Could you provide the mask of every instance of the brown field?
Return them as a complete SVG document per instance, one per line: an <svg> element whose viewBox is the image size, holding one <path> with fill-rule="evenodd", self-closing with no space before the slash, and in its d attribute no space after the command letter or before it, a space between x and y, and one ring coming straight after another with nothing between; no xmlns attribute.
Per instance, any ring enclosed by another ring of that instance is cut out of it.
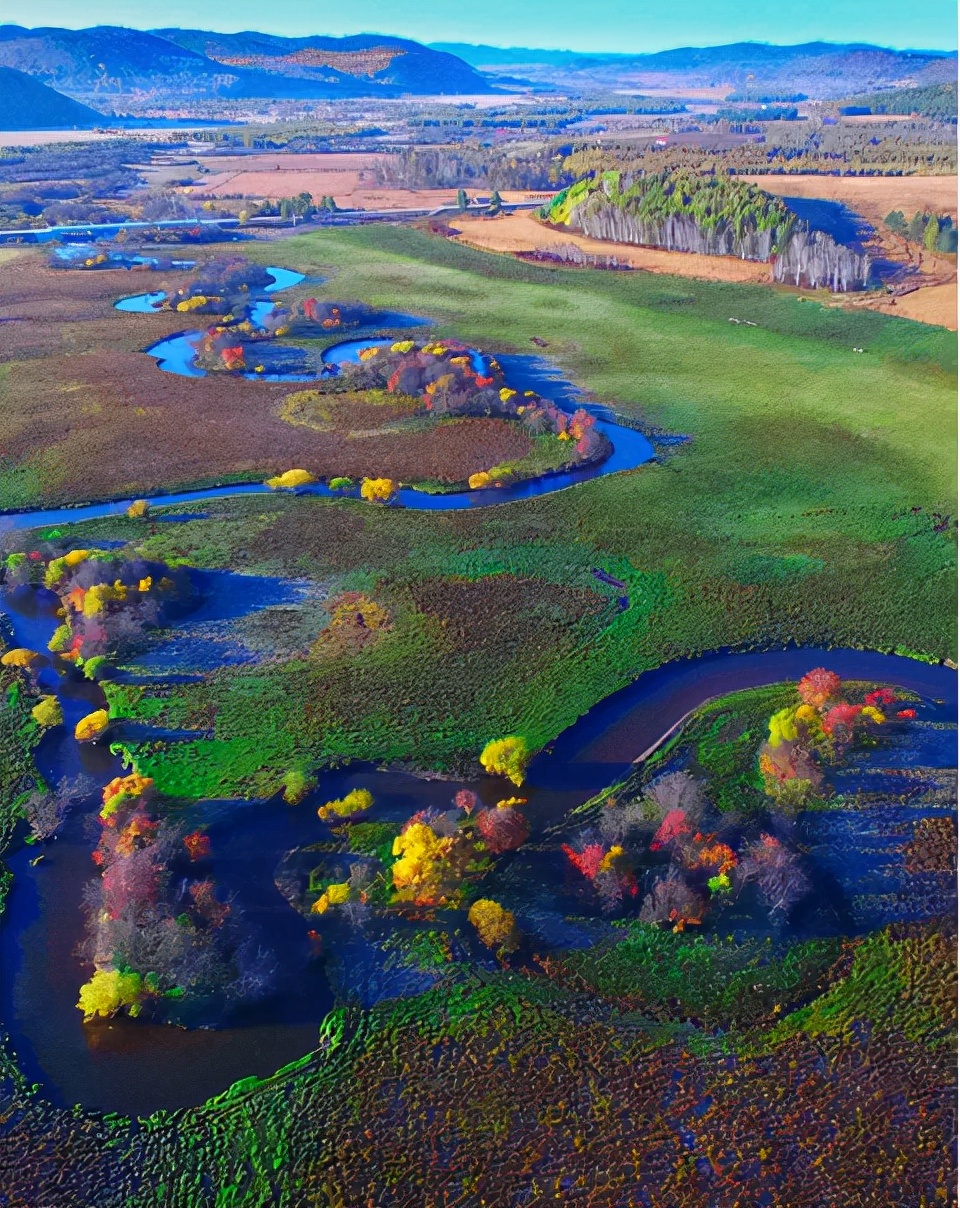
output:
<svg viewBox="0 0 960 1208"><path fill-rule="evenodd" d="M493 218L457 217L449 222L451 226L462 233L462 241L484 250L513 254L565 244L574 244L587 253L608 257L612 255L636 268L657 273L674 274L704 279L743 282L761 282L770 280L767 266L734 258L664 251L608 242L553 229L540 224L528 210Z"/></svg>
<svg viewBox="0 0 960 1208"><path fill-rule="evenodd" d="M957 216L957 176L845 177L802 175L751 175L744 178L777 195L819 198L840 201L875 225L881 224L890 211L901 209L909 219L918 209Z"/></svg>
<svg viewBox="0 0 960 1208"><path fill-rule="evenodd" d="M957 282L953 282L930 286L890 300L889 303L878 303L876 308L888 313L922 322L957 330L958 324L958 295Z"/></svg>
<svg viewBox="0 0 960 1208"><path fill-rule="evenodd" d="M929 253L892 234L882 222L892 210L901 210L909 220L916 211L932 212L957 218L957 176L858 177L755 175L745 178L778 195L818 198L840 201L865 218L875 227L884 255L893 260L913 264L930 283L910 293L896 297L873 296L868 304L872 309L957 330L957 303L956 258ZM851 298L849 305L861 305L858 300Z"/></svg>
<svg viewBox="0 0 960 1208"><path fill-rule="evenodd" d="M408 483L430 478L460 483L473 473L525 455L531 444L520 428L504 421L480 419L438 424L421 431L349 434L349 427L323 431L284 422L279 413L290 384L249 381L225 376L189 379L163 372L140 350L172 332L199 325L176 315L138 315L112 311L112 303L125 294L172 285L172 277L148 271L57 271L46 268L41 254L31 250L0 261L0 290L3 339L0 372L0 458L36 476L45 499L53 503L142 494L241 475L259 479L297 466L321 475L384 476Z"/></svg>
<svg viewBox="0 0 960 1208"><path fill-rule="evenodd" d="M350 178L349 174L318 173L308 171L243 173L212 189L204 185L202 192L195 187L191 192L194 198L234 198L238 195L244 198L276 200L308 191L316 201L326 195L332 196L340 207L370 210L387 209L427 209L456 204L457 189L411 189L382 186ZM500 194L505 201L528 200L528 193L503 190ZM472 189L471 194L486 191Z"/></svg>
<svg viewBox="0 0 960 1208"><path fill-rule="evenodd" d="M369 209L431 208L456 202L457 189L408 189L376 185L374 169L377 161L387 157L360 153L342 154L261 155L207 159L206 164L215 170L201 182L184 190L197 200L239 197L276 200L307 191L316 199L330 194L340 206ZM504 191L502 195L506 201L523 200L533 195L520 191ZM469 190L472 195L489 191L477 187Z"/></svg>
<svg viewBox="0 0 960 1208"><path fill-rule="evenodd" d="M753 283L770 283L767 266L734 258L665 251L603 241L542 226L529 211L492 218L456 217L449 224L461 233L461 241L481 249L511 255L570 243L593 255L613 256L641 270L703 279ZM883 240L885 254L904 261L911 259L931 284L897 298L873 293L866 299L852 294L841 305L865 305L888 313L957 330L956 259L922 252L890 237ZM953 210L956 214L956 177L932 178L890 178L890 184L907 185L901 192L874 190L871 209L903 208L912 215L914 207L948 212L949 188L954 187ZM750 178L786 196L822 196L844 201L870 219L865 207L853 205L858 193L867 194L863 186L885 182L888 178L851 178L766 176ZM890 206L892 196L902 200ZM776 182L776 190L765 182Z"/></svg>
<svg viewBox="0 0 960 1208"><path fill-rule="evenodd" d="M359 154L325 155L318 154L288 155L278 154L216 158L207 160L205 165L213 170L204 180L184 191L198 199L210 199L235 196L275 200L307 191L317 198L332 194L339 204L356 204L351 200L364 186L371 187L374 183L374 167L378 156Z"/></svg>
<svg viewBox="0 0 960 1208"><path fill-rule="evenodd" d="M360 152L287 154L283 152L268 153L264 152L246 155L210 156L198 155L200 163L211 169L211 174L246 172L273 171L280 165L281 170L344 171L356 172L373 168L382 155Z"/></svg>

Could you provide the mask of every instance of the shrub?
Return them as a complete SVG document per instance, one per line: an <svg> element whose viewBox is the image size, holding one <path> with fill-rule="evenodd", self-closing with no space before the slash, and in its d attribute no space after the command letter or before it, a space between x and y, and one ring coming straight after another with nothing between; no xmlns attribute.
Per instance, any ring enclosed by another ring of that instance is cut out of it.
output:
<svg viewBox="0 0 960 1208"><path fill-rule="evenodd" d="M360 493L362 498L371 502L387 502L392 496L396 488L392 480L388 478L364 478L361 484Z"/></svg>
<svg viewBox="0 0 960 1208"><path fill-rule="evenodd" d="M495 855L518 848L523 844L529 835L530 827L524 815L515 805L524 803L513 799L500 802L495 808L483 810L476 817L477 829L488 850Z"/></svg>
<svg viewBox="0 0 960 1208"><path fill-rule="evenodd" d="M4 653L0 658L0 664L10 667L15 667L29 670L42 660L42 656L38 653L26 648L14 648Z"/></svg>
<svg viewBox="0 0 960 1208"><path fill-rule="evenodd" d="M518 786L523 784L526 766L531 756L525 740L522 736L510 736L506 738L488 741L480 756L480 761L487 773L505 776Z"/></svg>
<svg viewBox="0 0 960 1208"><path fill-rule="evenodd" d="M317 814L323 821L333 817L347 817L368 810L374 803L373 795L366 789L358 788L350 791L343 798L330 801L319 807Z"/></svg>
<svg viewBox="0 0 960 1208"><path fill-rule="evenodd" d="M468 919L475 928L482 943L489 948L499 948L504 951L514 950L518 944L514 914L492 899L478 899L471 906L468 912Z"/></svg>
<svg viewBox="0 0 960 1208"><path fill-rule="evenodd" d="M31 710L32 715L39 725L45 729L55 727L63 724L63 712L57 697L53 695L45 695Z"/></svg>
<svg viewBox="0 0 960 1208"><path fill-rule="evenodd" d="M139 1014L143 987L140 975L134 972L123 972L111 968L96 970L90 980L81 987L77 1006L84 1014L84 1024L98 1017L109 1018L126 1006L131 1017Z"/></svg>
<svg viewBox="0 0 960 1208"><path fill-rule="evenodd" d="M75 728L75 737L78 742L96 741L105 733L109 725L109 716L106 709L100 709L89 714L80 719Z"/></svg>
<svg viewBox="0 0 960 1208"><path fill-rule="evenodd" d="M300 769L292 769L283 776L283 798L286 803L292 805L300 803L317 785L317 778Z"/></svg>
<svg viewBox="0 0 960 1208"><path fill-rule="evenodd" d="M266 485L272 489L291 489L315 484L318 480L316 476L308 471L301 469L291 469L277 476L266 480Z"/></svg>

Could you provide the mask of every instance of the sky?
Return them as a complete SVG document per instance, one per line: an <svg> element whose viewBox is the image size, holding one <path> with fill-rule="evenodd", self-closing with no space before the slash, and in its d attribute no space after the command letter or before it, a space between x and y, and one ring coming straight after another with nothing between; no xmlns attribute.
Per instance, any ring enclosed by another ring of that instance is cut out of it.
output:
<svg viewBox="0 0 960 1208"><path fill-rule="evenodd" d="M833 0L827 5L798 0L782 4L759 3L755 0L689 0L685 3L666 3L662 0L486 0L473 4L443 0L353 0L346 4L327 0L283 0L283 4L265 5L262 0L233 0L227 5L205 6L193 0L165 0L161 3L126 0L0 0L0 24L49 25L77 28L99 24L127 25L139 28L175 26L232 32L250 29L289 35L377 32L412 38L423 42L454 41L589 51L645 52L682 46L712 45L744 40L789 43L817 40L866 42L900 48L957 49L957 12L954 0Z"/></svg>

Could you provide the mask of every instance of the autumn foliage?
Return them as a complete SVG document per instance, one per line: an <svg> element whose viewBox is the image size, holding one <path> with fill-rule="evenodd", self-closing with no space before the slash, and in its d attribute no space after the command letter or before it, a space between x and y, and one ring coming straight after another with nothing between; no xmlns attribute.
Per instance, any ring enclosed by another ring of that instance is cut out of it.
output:
<svg viewBox="0 0 960 1208"><path fill-rule="evenodd" d="M525 739L521 736L510 736L505 738L492 740L486 744L480 756L480 763L489 774L505 776L518 786L523 784L526 767L531 755Z"/></svg>
<svg viewBox="0 0 960 1208"><path fill-rule="evenodd" d="M769 735L759 754L759 766L766 792L782 805L796 807L821 793L824 783L823 765L835 760L866 728L883 727L889 722L886 711L898 702L897 694L886 686L868 692L859 700L855 690L846 688L838 675L824 668L817 668L803 676L796 687L800 703L785 706L769 718ZM896 715L901 722L917 715L916 710L899 710Z"/></svg>
<svg viewBox="0 0 960 1208"><path fill-rule="evenodd" d="M514 914L493 900L481 898L475 901L470 907L468 913L469 922L474 926L481 941L487 948L497 948L503 951L509 951L517 947L518 941Z"/></svg>

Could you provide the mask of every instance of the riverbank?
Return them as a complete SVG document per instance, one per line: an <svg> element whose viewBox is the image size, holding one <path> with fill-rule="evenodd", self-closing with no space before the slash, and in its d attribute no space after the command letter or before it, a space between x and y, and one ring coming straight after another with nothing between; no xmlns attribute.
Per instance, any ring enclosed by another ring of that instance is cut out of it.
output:
<svg viewBox="0 0 960 1208"><path fill-rule="evenodd" d="M84 1026L73 1003L86 966L75 955L83 936L82 890L92 874L86 816L97 804L76 810L55 842L41 846L42 862L32 860L35 849L22 848L8 861L16 879L4 921L4 966L9 975L0 1003L24 1072L59 1103L135 1115L189 1106L245 1076L264 1076L309 1051L314 1030L334 1003L318 962L309 960L308 924L291 911L276 919L275 886L279 870L299 848L315 850L319 834L314 805L358 786L370 791L376 804L368 817L374 821L401 818L414 809L445 809L456 792L466 788L492 803L499 787L487 778L421 781L402 773L355 766L324 773L306 801L294 810L278 801L200 803L189 816L209 830L215 855L209 870L269 951L279 944L283 993L204 1034L140 1021L119 1019L108 1025ZM868 652L809 649L706 656L698 661L664 666L599 704L531 763L523 790L526 815L534 825L534 877L548 847L559 849L558 834L570 836L583 803L621 779L641 753L707 702L734 690L726 708L736 720L738 694L750 699L750 688L792 680L821 663L849 678L894 685L941 703L925 707L934 726L951 726L956 715L957 676L947 669ZM528 927L548 927L537 946L553 952L579 934L546 899L527 917L523 903L511 901L509 882L498 888ZM77 748L68 731L60 743L42 749L39 762L49 783L77 769L77 758L100 758L95 748ZM56 619L35 616L21 606L11 612L16 640L37 645L41 628ZM834 926L830 914L797 933L806 939ZM531 882L525 891L526 910L544 888ZM67 683L69 723L87 706L71 707ZM118 770L98 761L100 780ZM922 809L905 817L911 824L926 815ZM610 929L593 927L598 941ZM856 897L859 881L847 892Z"/></svg>

